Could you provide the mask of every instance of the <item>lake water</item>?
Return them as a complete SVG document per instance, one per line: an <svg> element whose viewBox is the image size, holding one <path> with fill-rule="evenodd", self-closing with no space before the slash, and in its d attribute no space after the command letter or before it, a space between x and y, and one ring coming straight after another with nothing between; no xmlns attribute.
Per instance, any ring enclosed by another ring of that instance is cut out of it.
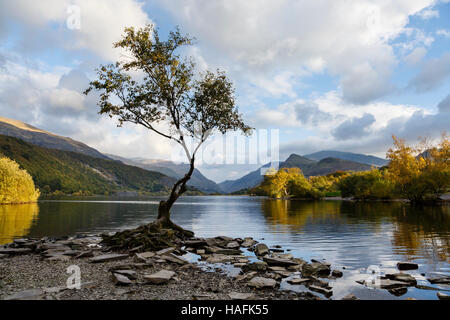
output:
<svg viewBox="0 0 450 320"><path fill-rule="evenodd" d="M368 278L367 270L368 266L376 266L384 273L398 272L395 265L399 261L413 261L419 264L419 270L408 272L416 277L421 285L430 285L425 276L450 274L450 206L415 206L398 202L377 202L363 203L337 200L307 201L272 200L256 197L199 196L180 198L172 210L172 217L175 222L203 237L222 235L234 237L251 237L270 246L279 245L297 257L323 259L331 263L333 268L344 270L344 278L330 282L334 293L333 298L338 299L350 293L366 299L403 299L410 297L421 299L436 299L436 291L410 288L404 296L397 297L384 290L369 289L354 281ZM0 206L0 244L11 242L14 238L27 237L55 237L80 233L95 233L115 231L134 227L151 221L155 218L160 197L119 199L100 198L42 201L36 204ZM282 289L304 290L303 286L293 287L283 283ZM440 285L441 289L450 290L450 286Z"/></svg>

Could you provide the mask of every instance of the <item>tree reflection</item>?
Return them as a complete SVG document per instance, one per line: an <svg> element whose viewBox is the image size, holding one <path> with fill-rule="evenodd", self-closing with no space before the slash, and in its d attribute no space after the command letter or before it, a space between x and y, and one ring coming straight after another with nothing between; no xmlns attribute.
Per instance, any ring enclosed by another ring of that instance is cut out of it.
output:
<svg viewBox="0 0 450 320"><path fill-rule="evenodd" d="M39 212L39 206L35 203L30 204L12 205L0 205L0 244L11 243L15 238L19 238L27 235L33 223L38 216Z"/></svg>
<svg viewBox="0 0 450 320"><path fill-rule="evenodd" d="M410 257L419 256L435 261L449 261L450 249L450 206L420 206L399 202L367 202L333 201L280 200L264 199L262 203L262 209L270 227L277 228L277 224L286 226L288 231L294 234L304 229L306 225L356 225L359 231L374 233L386 232L386 230L392 230L391 242L394 251ZM327 228L336 232L334 236L338 239L343 236L338 228ZM385 227L391 225L391 229Z"/></svg>

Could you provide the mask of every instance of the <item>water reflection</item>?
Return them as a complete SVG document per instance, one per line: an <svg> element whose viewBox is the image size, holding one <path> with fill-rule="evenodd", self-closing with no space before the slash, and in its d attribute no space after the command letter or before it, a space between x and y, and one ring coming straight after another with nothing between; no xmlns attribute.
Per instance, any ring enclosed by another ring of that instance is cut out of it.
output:
<svg viewBox="0 0 450 320"><path fill-rule="evenodd" d="M280 230L280 226L294 236L302 234L302 243L310 242L311 233L316 236L311 241L319 242L323 246L330 245L329 239L337 245L345 238L355 238L359 245L374 248L380 245L373 236L366 238L361 235L381 235L384 239L379 240L385 241L386 237L390 239L392 248L395 254L402 254L407 259L419 256L434 261L442 261L449 262L450 246L450 217L449 206L418 206L397 202L366 202L332 201L309 201L275 200L264 199L261 204L262 210L268 224L273 231ZM359 238L354 235L361 234Z"/></svg>
<svg viewBox="0 0 450 320"><path fill-rule="evenodd" d="M38 216L39 210L39 205L35 203L33 204L11 205L0 205L0 244L11 243L13 239L22 237L28 234L31 227L33 223Z"/></svg>

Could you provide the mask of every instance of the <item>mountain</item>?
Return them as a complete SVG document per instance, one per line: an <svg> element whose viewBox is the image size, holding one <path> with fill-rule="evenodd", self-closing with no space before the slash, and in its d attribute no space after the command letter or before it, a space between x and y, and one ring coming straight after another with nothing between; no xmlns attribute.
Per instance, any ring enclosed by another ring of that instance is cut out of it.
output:
<svg viewBox="0 0 450 320"><path fill-rule="evenodd" d="M260 184L263 180L263 175L264 171L270 167L270 164L266 164L260 168L247 174L240 178L235 180L227 180L219 183L219 187L226 193L232 193L239 190L248 189L252 188Z"/></svg>
<svg viewBox="0 0 450 320"><path fill-rule="evenodd" d="M319 161L326 158L334 158L352 161L356 162L380 167L386 165L388 162L388 160L373 156L369 155L360 154L347 152L336 151L330 150L325 150L303 156L310 159Z"/></svg>
<svg viewBox="0 0 450 320"><path fill-rule="evenodd" d="M95 158L108 159L107 157L95 149L73 139L56 135L34 127L21 121L0 117L0 135L9 136L14 137L35 145L51 149L56 149L58 150L75 152L87 155Z"/></svg>
<svg viewBox="0 0 450 320"><path fill-rule="evenodd" d="M28 171L39 188L46 193L53 192L58 190L69 194L81 191L85 193L99 194L112 193L123 191L150 192L165 192L169 191L175 180L158 172L154 172L127 165L115 160L98 158L74 152L45 148L31 144L17 138L0 135L0 154L18 162L20 166Z"/></svg>
<svg viewBox="0 0 450 320"><path fill-rule="evenodd" d="M184 163L179 164L169 161L138 158L127 159L122 157L108 154L108 157L122 162L126 164L131 165L145 169L158 172L178 180L184 176L189 170L189 165ZM194 187L199 190L208 193L221 193L222 191L218 184L206 178L198 169L194 169L191 179L189 180L188 185Z"/></svg>
<svg viewBox="0 0 450 320"><path fill-rule="evenodd" d="M279 168L300 168L305 176L316 176L329 174L338 171L364 171L372 169L370 165L342 159L332 158L327 158L317 161L295 154L291 154L285 161L279 164ZM261 173L261 169L268 168L270 164L267 164L262 167L236 180L231 180L225 181L219 184L224 192L229 193L235 192L244 189L252 188L258 185L262 182L264 177Z"/></svg>

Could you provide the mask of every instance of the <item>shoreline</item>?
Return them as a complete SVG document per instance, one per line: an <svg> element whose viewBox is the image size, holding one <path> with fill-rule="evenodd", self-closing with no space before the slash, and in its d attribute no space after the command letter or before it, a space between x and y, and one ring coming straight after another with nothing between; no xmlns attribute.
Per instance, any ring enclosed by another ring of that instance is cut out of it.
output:
<svg viewBox="0 0 450 320"><path fill-rule="evenodd" d="M140 252L139 248L115 252L100 244L101 240L98 236L75 236L57 240L43 239L16 239L12 244L0 247L0 299L9 300L143 300L320 300L333 299L333 289L328 282L341 278L344 272L335 269L328 262L313 260L308 262L284 252L280 247L269 248L264 244L250 238L231 238L223 236L211 238L194 238L176 242L175 246L156 251ZM409 286L424 289L418 285L416 279L403 270L414 270L418 267L415 263L405 262L398 264L399 273L387 274L381 278L381 286L378 290L387 290L395 296L400 296L406 292ZM66 272L70 266L80 269L81 289L68 289L67 282L71 274ZM439 279L429 279L430 283L444 284L444 288L429 287L425 290L436 290L439 299L447 299L448 291L445 286L450 284L450 276ZM283 280L294 286L301 286L306 290L298 291L279 289ZM350 292L341 300L360 300ZM224 270L231 267L241 271L233 276ZM363 279L358 284L369 286ZM192 256L198 257L199 261L193 261Z"/></svg>

